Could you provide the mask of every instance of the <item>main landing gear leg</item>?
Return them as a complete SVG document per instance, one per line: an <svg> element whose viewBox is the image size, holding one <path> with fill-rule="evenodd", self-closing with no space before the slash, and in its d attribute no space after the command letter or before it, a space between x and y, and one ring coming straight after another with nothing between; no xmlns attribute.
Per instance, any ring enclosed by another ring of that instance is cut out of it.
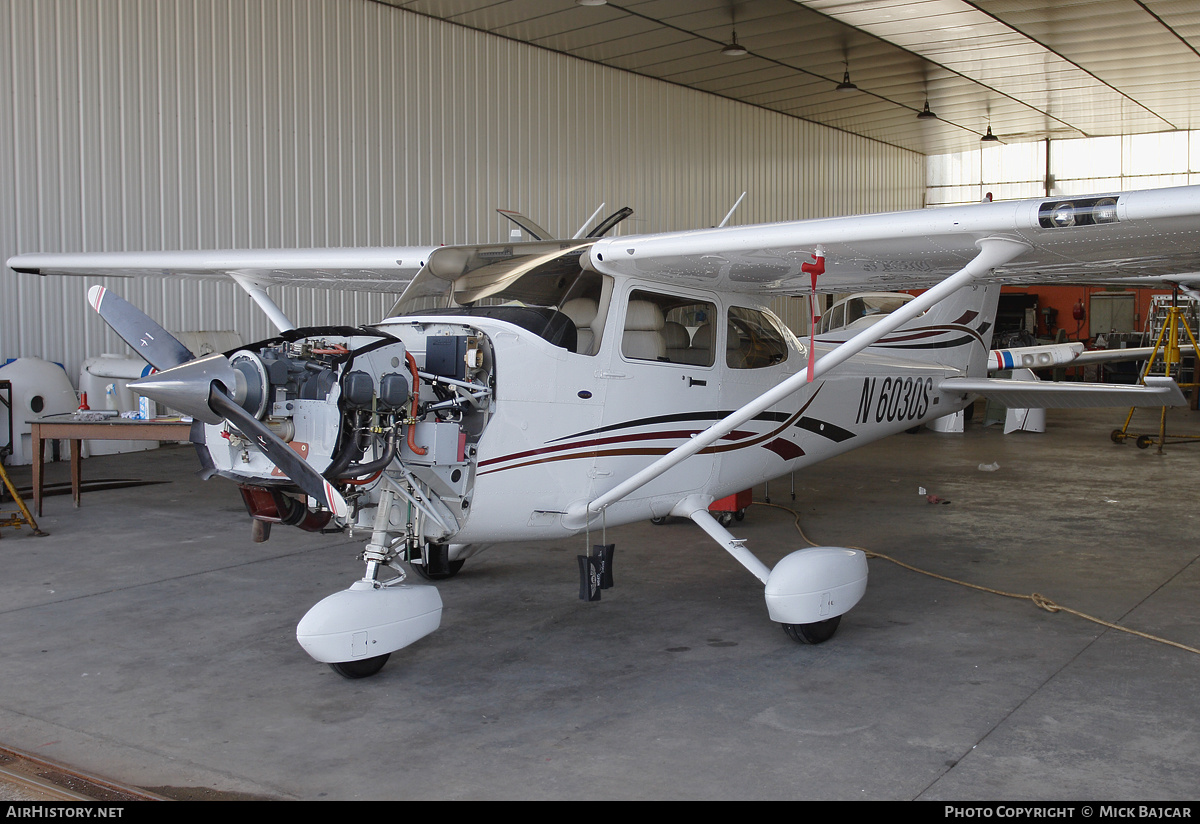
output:
<svg viewBox="0 0 1200 824"><path fill-rule="evenodd" d="M705 505L680 513L676 507L675 514L686 514L740 563L765 584L765 597L771 619L780 622L789 636L802 643L815 644L829 640L837 630L841 616L858 602L865 591L867 576L866 556L862 551L838 547L815 547L790 553L771 570L744 547L745 540L736 538L715 519Z"/></svg>

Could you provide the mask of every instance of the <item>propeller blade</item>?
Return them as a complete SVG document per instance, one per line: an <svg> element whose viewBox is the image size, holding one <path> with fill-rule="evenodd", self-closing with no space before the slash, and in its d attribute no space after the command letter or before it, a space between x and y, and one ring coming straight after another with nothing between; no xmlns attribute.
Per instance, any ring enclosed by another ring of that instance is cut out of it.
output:
<svg viewBox="0 0 1200 824"><path fill-rule="evenodd" d="M223 416L254 442L263 453L267 455L285 475L311 497L319 501L324 501L336 517L343 518L348 514L348 506L344 499L326 479L255 417L246 411L224 392L220 384L213 382L209 399L209 405L213 411Z"/></svg>
<svg viewBox="0 0 1200 824"><path fill-rule="evenodd" d="M91 306L119 336L154 368L161 371L175 367L196 357L184 345L139 309L118 295L99 285L89 288L88 296Z"/></svg>

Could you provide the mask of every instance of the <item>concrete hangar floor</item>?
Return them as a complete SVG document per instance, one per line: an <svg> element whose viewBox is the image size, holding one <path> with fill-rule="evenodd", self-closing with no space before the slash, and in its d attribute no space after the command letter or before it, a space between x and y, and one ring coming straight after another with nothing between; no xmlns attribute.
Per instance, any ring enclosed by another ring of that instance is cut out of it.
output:
<svg viewBox="0 0 1200 824"><path fill-rule="evenodd" d="M760 584L687 521L614 528L616 586L598 603L579 602L575 542L498 546L469 561L460 576L439 585L446 605L441 630L397 654L377 677L351 682L308 658L294 640L295 623L313 603L358 578L360 541L277 528L268 544L255 544L235 487L196 479L193 451L179 446L85 460L85 478L136 478L170 483L85 493L78 511L66 496L45 499L44 538L5 528L0 546L0 650L0 743L137 786L251 794L278 799L681 799L1194 800L1200 745L1200 655L1019 600L977 591L873 558L867 594L825 645L801 647L767 618ZM1003 434L998 427L969 426L965 434L898 435L795 476L795 502L787 477L755 492L797 512L815 542L861 546L939 574L1011 593L1038 593L1066 607L1192 647L1200 647L1200 572L1196 534L1200 444L1168 445L1164 454L1110 442L1122 410L1049 411L1046 434ZM769 564L802 544L789 512L755 503L734 529ZM1171 411L1170 431L1200 433L1196 413ZM1158 416L1140 413L1130 431L1154 432ZM49 466L49 480L66 480L67 464ZM13 480L28 486L29 467L17 467ZM931 505L917 488L950 502Z"/></svg>

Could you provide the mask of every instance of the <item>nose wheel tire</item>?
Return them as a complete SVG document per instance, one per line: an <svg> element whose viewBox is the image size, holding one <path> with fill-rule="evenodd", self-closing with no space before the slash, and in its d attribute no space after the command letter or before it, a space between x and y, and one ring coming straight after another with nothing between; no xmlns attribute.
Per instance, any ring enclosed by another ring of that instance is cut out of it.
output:
<svg viewBox="0 0 1200 824"><path fill-rule="evenodd" d="M805 624L783 624L783 629L792 639L803 644L818 644L830 640L839 626L841 615L823 621Z"/></svg>
<svg viewBox="0 0 1200 824"><path fill-rule="evenodd" d="M373 676L381 670L390 657L390 652L382 655L354 661L332 663L328 664L335 672L347 679L358 679Z"/></svg>

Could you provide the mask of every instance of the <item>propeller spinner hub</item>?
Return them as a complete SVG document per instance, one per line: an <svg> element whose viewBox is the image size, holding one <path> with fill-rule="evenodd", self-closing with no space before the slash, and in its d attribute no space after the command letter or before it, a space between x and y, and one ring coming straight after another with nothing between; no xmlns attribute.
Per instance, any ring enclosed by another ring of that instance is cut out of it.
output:
<svg viewBox="0 0 1200 824"><path fill-rule="evenodd" d="M225 418L212 410L209 400L213 382L221 383L226 393L234 397L246 395L246 375L234 367L226 357L219 353L213 353L181 364L130 383L130 388L139 393L182 413L209 424L221 424ZM239 381L243 390L238 391Z"/></svg>

